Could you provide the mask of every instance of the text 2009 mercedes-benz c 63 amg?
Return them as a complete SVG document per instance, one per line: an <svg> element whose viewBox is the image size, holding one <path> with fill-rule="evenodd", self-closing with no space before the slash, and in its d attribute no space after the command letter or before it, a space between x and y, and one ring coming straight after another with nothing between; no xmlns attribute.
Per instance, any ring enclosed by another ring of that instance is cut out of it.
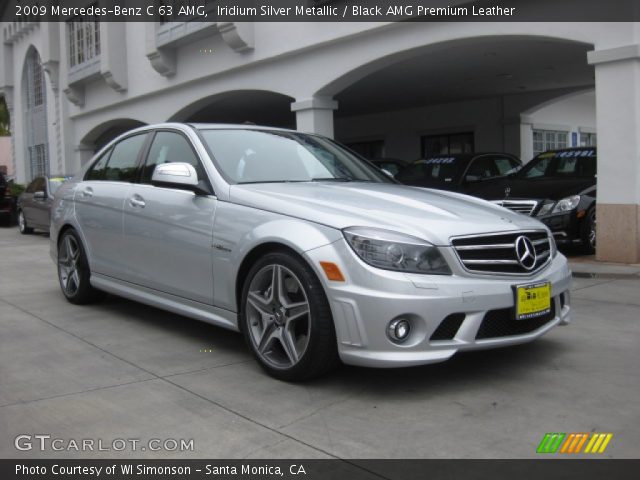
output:
<svg viewBox="0 0 640 480"><path fill-rule="evenodd" d="M253 126L160 124L128 132L104 147L84 169L57 191L52 209L51 252L57 265L62 292L71 303L87 303L108 292L243 333L256 359L274 377L296 381L324 373L340 361L349 364L380 367L410 366L446 360L458 351L504 346L535 340L557 324L570 322L570 274L565 257L558 253L548 229L537 220L471 197L453 193L398 185L375 167L328 138L286 130Z"/></svg>

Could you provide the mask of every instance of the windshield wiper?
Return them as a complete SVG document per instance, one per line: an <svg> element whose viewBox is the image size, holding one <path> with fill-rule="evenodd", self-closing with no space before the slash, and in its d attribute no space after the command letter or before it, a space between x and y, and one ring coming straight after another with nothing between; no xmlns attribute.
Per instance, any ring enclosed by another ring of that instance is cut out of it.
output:
<svg viewBox="0 0 640 480"><path fill-rule="evenodd" d="M345 177L327 177L325 178L313 178L309 181L314 182L325 182L323 181L330 182L351 182L355 180L353 178Z"/></svg>

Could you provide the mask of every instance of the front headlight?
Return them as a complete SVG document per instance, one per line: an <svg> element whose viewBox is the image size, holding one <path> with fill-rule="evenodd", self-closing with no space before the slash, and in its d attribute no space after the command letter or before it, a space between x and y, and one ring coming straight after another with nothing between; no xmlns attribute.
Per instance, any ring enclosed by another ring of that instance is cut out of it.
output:
<svg viewBox="0 0 640 480"><path fill-rule="evenodd" d="M557 213L566 212L572 210L577 207L581 197L578 195L568 197L564 198L558 201L553 209L552 213Z"/></svg>
<svg viewBox="0 0 640 480"><path fill-rule="evenodd" d="M451 271L437 247L423 240L407 235L386 230L366 227L352 227L342 230L345 238L351 247L360 258L369 265L382 269L413 273L450 275Z"/></svg>

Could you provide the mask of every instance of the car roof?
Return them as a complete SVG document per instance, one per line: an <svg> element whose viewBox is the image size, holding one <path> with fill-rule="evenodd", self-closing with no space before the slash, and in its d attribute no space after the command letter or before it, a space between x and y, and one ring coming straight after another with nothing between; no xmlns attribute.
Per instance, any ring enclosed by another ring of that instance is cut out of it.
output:
<svg viewBox="0 0 640 480"><path fill-rule="evenodd" d="M550 149L540 153L539 155L541 155L547 153L556 153L568 151L581 151L590 150L597 151L597 146L583 146L579 147L570 147L554 149Z"/></svg>

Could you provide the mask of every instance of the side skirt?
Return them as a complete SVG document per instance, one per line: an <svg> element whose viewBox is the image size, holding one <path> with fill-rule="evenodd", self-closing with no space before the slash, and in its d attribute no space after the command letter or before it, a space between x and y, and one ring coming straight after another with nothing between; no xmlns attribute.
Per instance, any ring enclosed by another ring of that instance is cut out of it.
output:
<svg viewBox="0 0 640 480"><path fill-rule="evenodd" d="M193 301L169 294L95 273L92 273L90 280L91 285L98 289L171 312L238 332L237 313L229 311L213 306Z"/></svg>

